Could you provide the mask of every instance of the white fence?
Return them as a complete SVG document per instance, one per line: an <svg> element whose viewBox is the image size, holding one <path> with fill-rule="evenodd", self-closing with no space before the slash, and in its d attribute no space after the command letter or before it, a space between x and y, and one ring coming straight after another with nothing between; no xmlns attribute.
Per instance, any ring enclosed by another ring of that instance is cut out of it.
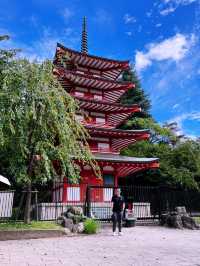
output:
<svg viewBox="0 0 200 266"><path fill-rule="evenodd" d="M38 217L39 220L54 220L58 218L61 214L67 210L69 206L77 206L84 207L84 202L73 202L73 204L67 203L41 203L37 205ZM100 219L110 219L112 214L112 203L110 202L91 202L91 214L93 218ZM150 209L150 203L146 202L142 202L144 203L134 203L133 206L133 212L136 218L151 218L152 216ZM36 206L32 206L34 207L32 208L36 210Z"/></svg>
<svg viewBox="0 0 200 266"><path fill-rule="evenodd" d="M13 202L14 195L14 191L0 191L0 219L3 218L10 218L12 216Z"/></svg>

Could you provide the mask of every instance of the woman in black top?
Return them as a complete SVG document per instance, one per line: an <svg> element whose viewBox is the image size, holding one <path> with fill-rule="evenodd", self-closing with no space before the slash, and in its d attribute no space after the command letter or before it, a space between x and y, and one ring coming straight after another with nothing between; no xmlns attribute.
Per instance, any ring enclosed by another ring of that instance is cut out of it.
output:
<svg viewBox="0 0 200 266"><path fill-rule="evenodd" d="M122 225L122 219L124 203L124 199L123 198L120 194L120 189L117 189L116 194L112 197L113 209L112 222L113 220L113 235L116 235L116 227L118 223L119 236L120 235L122 235L121 231Z"/></svg>

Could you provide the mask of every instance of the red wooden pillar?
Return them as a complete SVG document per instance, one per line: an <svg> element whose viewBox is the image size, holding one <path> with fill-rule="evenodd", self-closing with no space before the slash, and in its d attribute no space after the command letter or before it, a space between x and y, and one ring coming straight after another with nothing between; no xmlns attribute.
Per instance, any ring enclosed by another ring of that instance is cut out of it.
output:
<svg viewBox="0 0 200 266"><path fill-rule="evenodd" d="M63 189L62 198L62 202L66 202L67 200L67 179L65 176L63 179Z"/></svg>
<svg viewBox="0 0 200 266"><path fill-rule="evenodd" d="M117 187L118 185L118 178L117 171L115 171L114 174L114 186Z"/></svg>

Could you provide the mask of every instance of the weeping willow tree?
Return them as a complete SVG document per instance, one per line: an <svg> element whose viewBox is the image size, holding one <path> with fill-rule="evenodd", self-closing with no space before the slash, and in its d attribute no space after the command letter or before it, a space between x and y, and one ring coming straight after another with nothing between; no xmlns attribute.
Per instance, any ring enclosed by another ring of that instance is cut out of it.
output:
<svg viewBox="0 0 200 266"><path fill-rule="evenodd" d="M27 60L8 60L1 69L0 104L0 159L6 166L9 175L14 176L17 182L21 183L26 185L27 195L24 219L26 223L30 223L31 188L33 184L50 180L66 176L74 182L78 179L79 175L77 164L79 162L90 164L96 169L96 165L92 159L87 142L87 133L82 125L76 121L75 114L78 108L77 104L69 94L65 92L59 83L52 74L52 64L48 60L40 64L36 63L31 63ZM58 162L59 170L54 167L53 162Z"/></svg>

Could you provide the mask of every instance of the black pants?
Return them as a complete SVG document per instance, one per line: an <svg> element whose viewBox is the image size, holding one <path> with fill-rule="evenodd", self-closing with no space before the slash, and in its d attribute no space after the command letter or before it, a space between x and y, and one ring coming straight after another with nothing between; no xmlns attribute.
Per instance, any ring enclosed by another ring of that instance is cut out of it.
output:
<svg viewBox="0 0 200 266"><path fill-rule="evenodd" d="M113 232L114 232L116 231L116 227L118 223L118 228L119 232L121 232L122 224L122 212L113 212L113 217L112 215L113 220L112 218L113 222Z"/></svg>

